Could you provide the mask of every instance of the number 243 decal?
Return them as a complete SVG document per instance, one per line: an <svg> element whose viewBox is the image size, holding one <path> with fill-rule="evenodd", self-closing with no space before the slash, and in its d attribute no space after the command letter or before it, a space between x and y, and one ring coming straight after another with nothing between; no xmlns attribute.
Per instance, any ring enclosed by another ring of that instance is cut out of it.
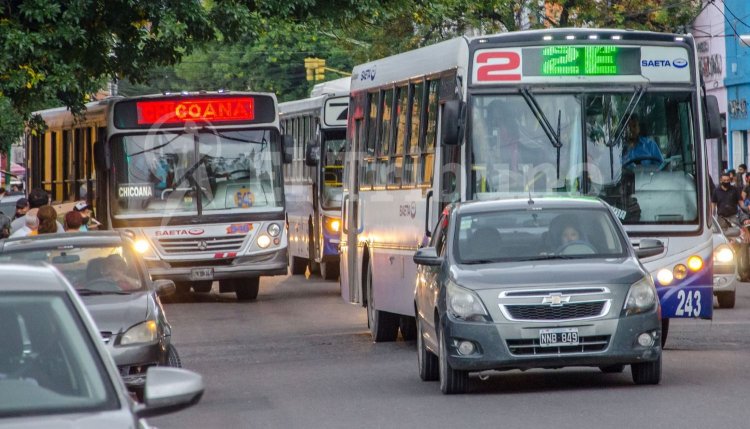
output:
<svg viewBox="0 0 750 429"><path fill-rule="evenodd" d="M701 312L701 292L697 290L691 291L679 290L677 294L677 298L679 301L675 314L677 316L688 316L699 317Z"/></svg>

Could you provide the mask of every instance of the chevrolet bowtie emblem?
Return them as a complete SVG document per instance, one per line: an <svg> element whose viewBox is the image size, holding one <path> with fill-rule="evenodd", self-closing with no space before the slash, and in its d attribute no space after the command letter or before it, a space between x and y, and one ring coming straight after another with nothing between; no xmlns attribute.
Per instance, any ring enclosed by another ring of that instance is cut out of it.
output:
<svg viewBox="0 0 750 429"><path fill-rule="evenodd" d="M551 307L558 307L563 305L563 303L569 303L571 296L564 296L559 293L555 293L547 296L542 299L542 304L550 304Z"/></svg>

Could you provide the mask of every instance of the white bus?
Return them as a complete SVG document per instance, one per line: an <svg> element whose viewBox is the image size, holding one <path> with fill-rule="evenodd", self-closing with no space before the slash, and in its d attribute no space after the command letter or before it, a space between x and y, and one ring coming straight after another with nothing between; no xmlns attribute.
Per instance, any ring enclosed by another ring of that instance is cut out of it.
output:
<svg viewBox="0 0 750 429"><path fill-rule="evenodd" d="M145 258L151 277L173 279L181 290L210 291L214 280L218 280L221 291L234 291L240 301L257 298L260 276L286 275L288 265L284 191L281 164L289 158L290 140L280 133L276 95L261 93L184 93L133 98L114 98L88 104L84 117L76 118L64 108L38 112L47 124L47 131L39 136L28 132L29 188L42 187L51 192L53 200L61 202L85 198L95 207L97 219L107 228L127 230L135 234L138 250Z"/></svg>
<svg viewBox="0 0 750 429"><path fill-rule="evenodd" d="M282 129L294 139L294 160L284 168L284 173L289 229L289 250L291 274L304 274L307 268L312 273L319 271L323 278L336 280L339 275L339 244L341 224L340 219L344 154L348 106L348 98L350 78L343 78L315 85L310 98L287 102L279 104Z"/></svg>
<svg viewBox="0 0 750 429"><path fill-rule="evenodd" d="M695 43L691 36L620 30L558 29L509 33L471 38L462 37L354 67L351 87L344 186L341 280L344 299L367 307L369 327L375 341L395 340L400 326L405 339L414 336L414 291L416 268L411 257L434 226L445 204L459 201L537 196L558 194L595 196L609 203L624 224L634 246L643 238L657 238L665 244L665 253L642 260L658 285L666 336L669 317L712 317L712 246L709 210L705 139L720 134L717 99L705 95L696 61ZM649 150L625 148L631 140Z"/></svg>

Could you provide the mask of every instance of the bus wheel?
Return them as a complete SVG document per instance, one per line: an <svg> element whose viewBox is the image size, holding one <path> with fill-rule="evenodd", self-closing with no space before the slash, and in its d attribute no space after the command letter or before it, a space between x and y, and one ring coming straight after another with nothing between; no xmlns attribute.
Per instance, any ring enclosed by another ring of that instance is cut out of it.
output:
<svg viewBox="0 0 750 429"><path fill-rule="evenodd" d="M251 301L256 299L258 295L259 289L259 277L252 277L248 278L235 279L233 280L235 287L235 293L238 301Z"/></svg>
<svg viewBox="0 0 750 429"><path fill-rule="evenodd" d="M192 283L192 287L195 292L200 293L208 293L211 291L213 282L211 281L198 281L200 282L196 282Z"/></svg>
<svg viewBox="0 0 750 429"><path fill-rule="evenodd" d="M668 318L666 318L661 320L661 326L662 330L661 335L661 347L664 348L667 338L669 330L669 325L670 323Z"/></svg>
<svg viewBox="0 0 750 429"><path fill-rule="evenodd" d="M304 275L307 267L307 261L303 258L292 256L290 263L291 271L291 275L300 275L300 274Z"/></svg>
<svg viewBox="0 0 750 429"><path fill-rule="evenodd" d="M326 280L334 280L338 279L340 271L339 270L339 266L338 262L334 263L330 262L322 262L319 264L320 268L320 273L322 278Z"/></svg>
<svg viewBox="0 0 750 429"><path fill-rule="evenodd" d="M414 317L406 316L401 316L399 319L399 327L403 340L408 341L414 341L417 337L417 333L416 320Z"/></svg>
<svg viewBox="0 0 750 429"><path fill-rule="evenodd" d="M373 340L376 342L391 342L397 339L399 324L399 317L392 313L374 309L372 286L372 269L368 264L367 279L367 304L368 322Z"/></svg>

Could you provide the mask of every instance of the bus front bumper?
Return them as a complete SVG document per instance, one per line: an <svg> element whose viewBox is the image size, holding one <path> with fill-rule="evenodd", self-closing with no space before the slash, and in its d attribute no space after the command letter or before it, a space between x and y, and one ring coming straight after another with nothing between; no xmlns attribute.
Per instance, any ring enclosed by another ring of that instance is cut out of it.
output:
<svg viewBox="0 0 750 429"><path fill-rule="evenodd" d="M283 248L272 252L256 255L241 256L233 258L179 261L159 260L146 260L149 273L154 280L161 279L169 279L175 281L202 281L254 277L284 275L288 274L288 256L287 249Z"/></svg>

